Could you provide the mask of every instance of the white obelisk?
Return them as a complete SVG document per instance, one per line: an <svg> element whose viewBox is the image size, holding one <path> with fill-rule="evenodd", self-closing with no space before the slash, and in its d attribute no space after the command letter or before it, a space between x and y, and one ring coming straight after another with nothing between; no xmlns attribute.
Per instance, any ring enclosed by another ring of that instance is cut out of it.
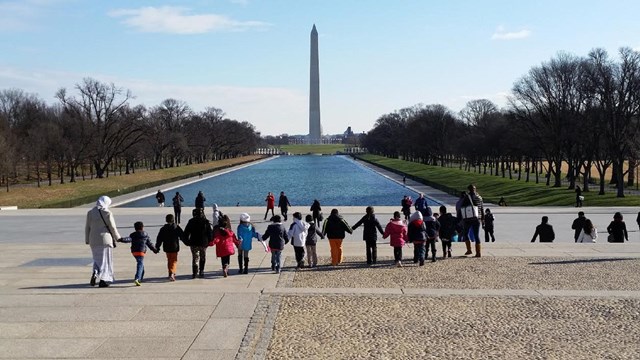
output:
<svg viewBox="0 0 640 360"><path fill-rule="evenodd" d="M310 36L310 81L309 104L309 135L308 137L309 143L318 144L322 142L322 132L320 118L320 105L319 82L319 67L318 44L318 33L314 23Z"/></svg>

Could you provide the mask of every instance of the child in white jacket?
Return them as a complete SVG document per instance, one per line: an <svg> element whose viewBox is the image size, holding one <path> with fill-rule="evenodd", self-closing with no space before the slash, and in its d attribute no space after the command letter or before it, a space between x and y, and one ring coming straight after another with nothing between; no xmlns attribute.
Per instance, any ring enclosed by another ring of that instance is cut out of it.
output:
<svg viewBox="0 0 640 360"><path fill-rule="evenodd" d="M305 243L308 231L310 225L307 223L302 221L302 216L300 212L295 212L293 215L293 222L289 228L288 235L291 240L294 247L295 254L297 265L296 270L304 266L305 247Z"/></svg>

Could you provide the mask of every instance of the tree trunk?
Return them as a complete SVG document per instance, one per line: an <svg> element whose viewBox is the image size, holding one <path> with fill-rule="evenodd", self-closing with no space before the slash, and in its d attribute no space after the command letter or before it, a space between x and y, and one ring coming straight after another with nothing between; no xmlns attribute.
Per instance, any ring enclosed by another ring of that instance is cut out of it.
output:
<svg viewBox="0 0 640 360"><path fill-rule="evenodd" d="M627 185L629 188L633 187L633 186L635 182L635 172L637 164L637 163L636 159L629 159L628 164L629 164L628 171L628 178Z"/></svg>

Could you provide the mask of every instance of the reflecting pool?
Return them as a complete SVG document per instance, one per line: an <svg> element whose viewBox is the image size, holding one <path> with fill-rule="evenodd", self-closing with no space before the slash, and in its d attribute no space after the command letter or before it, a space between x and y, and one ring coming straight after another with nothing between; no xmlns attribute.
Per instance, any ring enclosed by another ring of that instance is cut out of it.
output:
<svg viewBox="0 0 640 360"><path fill-rule="evenodd" d="M280 192L284 191L293 206L310 206L314 199L318 199L323 206L365 206L369 205L388 206L399 206L403 196L408 195L415 199L419 195L401 184L392 181L346 156L329 156L305 155L303 156L283 156L193 183L165 191L166 205L171 207L171 199L177 190L186 199L182 206L193 207L198 191L202 191L207 199L206 203L207 207L215 203L221 206L265 206L265 199L268 192L272 192L276 198L276 207ZM149 207L158 206L154 195L122 205L124 207ZM436 204L429 201L431 207Z"/></svg>

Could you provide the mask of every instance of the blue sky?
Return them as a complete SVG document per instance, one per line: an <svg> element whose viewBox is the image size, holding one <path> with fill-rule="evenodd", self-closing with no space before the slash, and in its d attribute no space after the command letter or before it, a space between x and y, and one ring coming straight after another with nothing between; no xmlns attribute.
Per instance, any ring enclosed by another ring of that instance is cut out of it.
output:
<svg viewBox="0 0 640 360"><path fill-rule="evenodd" d="M469 100L487 98L502 106L514 82L531 68L563 51L585 56L594 47L606 48L613 56L622 45L640 50L640 2L629 0L594 1L590 0L487 1L333 0L216 0L133 1L55 0L0 1L0 89L17 88L37 94L51 104L55 102L54 94L59 87L71 88L87 76L131 90L136 97L131 103L153 106L170 97L185 101L197 112L211 106L223 109L229 118L252 123L263 134L306 134L308 129L309 34L315 22L319 33L321 117L324 133L341 133L350 125L355 132L370 131L379 115L417 104L444 104L457 113Z"/></svg>

